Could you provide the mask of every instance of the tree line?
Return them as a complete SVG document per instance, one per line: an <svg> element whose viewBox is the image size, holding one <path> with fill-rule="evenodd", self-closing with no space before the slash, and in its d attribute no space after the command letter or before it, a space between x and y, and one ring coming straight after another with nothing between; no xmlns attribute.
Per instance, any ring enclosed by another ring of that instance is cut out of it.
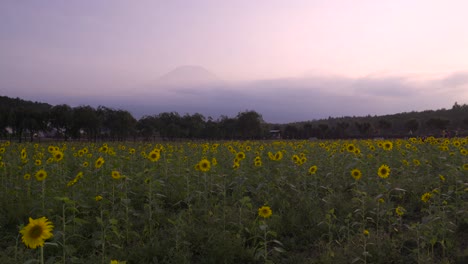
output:
<svg viewBox="0 0 468 264"><path fill-rule="evenodd" d="M136 120L129 111L101 106L96 108L86 105L74 107L64 104L54 106L44 103L0 96L0 137L6 139L16 139L20 142L26 140L31 141L42 138L53 138L61 140L84 140L93 141L104 140L113 141L136 140L164 140L187 139L222 140L245 139L264 139L271 138L271 131L285 139L312 139L366 138L385 137L437 136L468 136L468 105L455 103L451 109L430 110L419 112L412 112L381 116L349 117L340 117L285 124L269 124L263 121L262 115L252 110L241 111L234 117L222 116L215 120L198 113L181 115L176 112L165 112L153 115L144 116Z"/></svg>
<svg viewBox="0 0 468 264"><path fill-rule="evenodd" d="M210 117L206 118L200 113L180 115L176 112L166 112L155 115L144 116L137 121L127 110L117 109L101 106L94 108L88 105L74 107L64 104L53 106L45 103L26 101L19 98L11 98L0 95L0 138L16 139L20 142L25 140L33 141L37 138L53 138L63 140L85 140L92 141L105 140L114 141L137 140L163 140L186 139L209 139L213 140L234 139L261 139L268 136L268 128L260 114L254 111L247 111L241 112L235 117L222 116L215 121Z"/></svg>
<svg viewBox="0 0 468 264"><path fill-rule="evenodd" d="M461 105L455 102L451 109L428 110L419 112L414 111L395 114L390 115L357 117L353 116L340 117L309 121L275 126L276 129L280 129L284 138L296 139L305 138L333 139L342 138L371 138L380 137L391 138L414 137L423 137L432 136L439 137L468 136L468 105L465 104Z"/></svg>

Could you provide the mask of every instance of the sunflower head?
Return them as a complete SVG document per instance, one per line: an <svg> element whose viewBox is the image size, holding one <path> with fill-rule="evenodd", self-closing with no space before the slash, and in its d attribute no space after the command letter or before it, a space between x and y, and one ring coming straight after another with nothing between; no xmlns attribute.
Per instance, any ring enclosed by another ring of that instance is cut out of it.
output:
<svg viewBox="0 0 468 264"><path fill-rule="evenodd" d="M148 154L147 158L153 162L155 162L159 160L160 158L160 151L158 150L154 150L152 151Z"/></svg>
<svg viewBox="0 0 468 264"><path fill-rule="evenodd" d="M354 169L351 171L351 175L355 180L359 180L362 176L362 172L358 169Z"/></svg>
<svg viewBox="0 0 468 264"><path fill-rule="evenodd" d="M236 154L236 158L240 160L246 159L245 158L246 156L244 152L237 152Z"/></svg>
<svg viewBox="0 0 468 264"><path fill-rule="evenodd" d="M464 169L462 170L468 170L468 163L464 163L466 164L463 164L462 168Z"/></svg>
<svg viewBox="0 0 468 264"><path fill-rule="evenodd" d="M22 159L26 159L27 157L27 153L25 148L24 147L21 151L21 157Z"/></svg>
<svg viewBox="0 0 468 264"><path fill-rule="evenodd" d="M388 151L393 149L393 143L390 141L384 141L386 142L382 143L382 147L384 150L388 150Z"/></svg>
<svg viewBox="0 0 468 264"><path fill-rule="evenodd" d="M400 217L404 215L406 210L402 207L400 206L399 206L395 208L395 213Z"/></svg>
<svg viewBox="0 0 468 264"><path fill-rule="evenodd" d="M255 159L254 164L256 167L261 167L262 165L262 161L260 160L256 160Z"/></svg>
<svg viewBox="0 0 468 264"><path fill-rule="evenodd" d="M53 157L56 162L57 160L57 162L62 160L64 156L63 152L59 151L55 151L54 153L53 151Z"/></svg>
<svg viewBox="0 0 468 264"><path fill-rule="evenodd" d="M389 166L384 164L385 165L381 165L378 170L378 176L383 179L388 178L389 174L390 174L390 170Z"/></svg>
<svg viewBox="0 0 468 264"><path fill-rule="evenodd" d="M426 193L424 193L421 197L421 201L424 201L422 202L427 203L432 196L432 194L428 192Z"/></svg>
<svg viewBox="0 0 468 264"><path fill-rule="evenodd" d="M95 167L97 168L101 168L105 161L104 162L104 158L100 157L95 161Z"/></svg>
<svg viewBox="0 0 468 264"><path fill-rule="evenodd" d="M45 170L41 169L42 170L37 171L35 175L36 180L38 181L42 181L46 179L47 177L47 172Z"/></svg>
<svg viewBox="0 0 468 264"><path fill-rule="evenodd" d="M34 249L38 247L42 247L45 241L53 236L52 231L54 226L52 224L45 216L40 218L36 219L29 218L29 224L21 229L20 232L22 235L22 240L25 245L30 248Z"/></svg>
<svg viewBox="0 0 468 264"><path fill-rule="evenodd" d="M202 159L199 163L199 167L201 171L206 172L210 170L211 166L210 161L206 159Z"/></svg>
<svg viewBox="0 0 468 264"><path fill-rule="evenodd" d="M297 163L300 159L298 155L293 155L292 157L292 161L295 163Z"/></svg>
<svg viewBox="0 0 468 264"><path fill-rule="evenodd" d="M121 176L120 172L116 171L112 171L112 174L111 175L113 179L120 179L121 177Z"/></svg>
<svg viewBox="0 0 468 264"><path fill-rule="evenodd" d="M263 206L258 209L258 215L263 218L268 218L272 215L272 211L270 207L268 206Z"/></svg>
<svg viewBox="0 0 468 264"><path fill-rule="evenodd" d="M315 174L318 168L316 165L314 165L310 167L309 170L309 174Z"/></svg>
<svg viewBox="0 0 468 264"><path fill-rule="evenodd" d="M278 161L282 159L283 157L283 153L280 151L278 151L274 156L274 160L277 160Z"/></svg>

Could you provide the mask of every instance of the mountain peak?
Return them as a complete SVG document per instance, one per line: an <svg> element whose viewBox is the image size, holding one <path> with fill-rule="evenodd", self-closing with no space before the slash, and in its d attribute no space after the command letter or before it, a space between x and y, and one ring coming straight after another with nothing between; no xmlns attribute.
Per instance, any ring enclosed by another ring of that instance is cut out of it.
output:
<svg viewBox="0 0 468 264"><path fill-rule="evenodd" d="M220 82L220 79L214 74L205 68L201 66L195 65L184 65L178 67L167 73L163 75L157 80L158 84L163 85L177 86L182 85L201 85L213 83Z"/></svg>

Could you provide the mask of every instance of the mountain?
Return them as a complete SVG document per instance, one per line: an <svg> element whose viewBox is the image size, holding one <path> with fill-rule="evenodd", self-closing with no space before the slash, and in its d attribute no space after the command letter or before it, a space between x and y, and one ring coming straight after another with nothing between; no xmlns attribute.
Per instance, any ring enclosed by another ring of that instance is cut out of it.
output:
<svg viewBox="0 0 468 264"><path fill-rule="evenodd" d="M159 86L188 86L186 85L195 86L206 85L211 84L215 84L221 82L221 81L216 75L205 68L201 66L193 65L186 65L184 66L180 66L169 72L163 75L156 80L156 84Z"/></svg>

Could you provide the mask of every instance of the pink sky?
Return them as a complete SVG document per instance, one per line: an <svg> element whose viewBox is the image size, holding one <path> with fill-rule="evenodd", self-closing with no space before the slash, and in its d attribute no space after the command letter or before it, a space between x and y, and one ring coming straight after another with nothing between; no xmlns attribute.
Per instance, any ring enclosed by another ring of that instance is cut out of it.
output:
<svg viewBox="0 0 468 264"><path fill-rule="evenodd" d="M180 65L201 65L225 81L235 81L334 76L353 79L368 78L399 78L426 83L417 87L431 93L441 86L431 84L430 80L440 81L453 75L463 75L468 72L468 1L402 0L324 0L256 1L178 0L172 1L132 0L28 1L5 0L0 2L0 94L19 96L38 92L64 94L96 95L98 90L102 94L114 89L125 93L126 89L138 90L140 86L147 85ZM434 100L433 108L448 107L457 99L463 103L468 101L468 87L463 80L454 93L448 93L445 101ZM230 87L241 90L246 86Z"/></svg>

